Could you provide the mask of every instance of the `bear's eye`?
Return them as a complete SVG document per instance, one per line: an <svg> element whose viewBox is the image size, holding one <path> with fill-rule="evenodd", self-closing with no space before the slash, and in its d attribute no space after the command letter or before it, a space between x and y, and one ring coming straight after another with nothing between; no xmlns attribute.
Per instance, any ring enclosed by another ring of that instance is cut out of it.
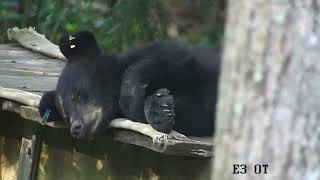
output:
<svg viewBox="0 0 320 180"><path fill-rule="evenodd" d="M79 97L80 93L80 89L75 89L77 90L74 90L71 96L71 100L74 101Z"/></svg>
<svg viewBox="0 0 320 180"><path fill-rule="evenodd" d="M71 100L74 101L75 99L75 95L73 93L71 96Z"/></svg>
<svg viewBox="0 0 320 180"><path fill-rule="evenodd" d="M87 92L83 91L82 90L79 94L79 96L82 98L80 99L86 102L89 98L89 96Z"/></svg>

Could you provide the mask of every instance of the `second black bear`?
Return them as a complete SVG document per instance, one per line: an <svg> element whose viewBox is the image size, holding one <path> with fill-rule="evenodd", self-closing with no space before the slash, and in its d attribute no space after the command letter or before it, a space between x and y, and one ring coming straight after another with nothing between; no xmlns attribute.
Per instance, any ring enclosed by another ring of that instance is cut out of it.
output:
<svg viewBox="0 0 320 180"><path fill-rule="evenodd" d="M126 117L132 120L144 123L149 123L154 129L168 134L173 130L189 136L212 136L214 127L215 107L217 99L217 92L220 64L220 53L219 49L189 46L167 41L160 41L148 44L140 48L133 49L124 54L103 54L98 46L93 34L87 31L81 31L72 36L62 36L58 45L61 51L68 60L58 80L56 90L45 93L40 101L39 108L42 117L47 109L51 110L49 121L62 119L69 122L72 136L78 138L89 138L105 130L112 119L120 117Z"/></svg>

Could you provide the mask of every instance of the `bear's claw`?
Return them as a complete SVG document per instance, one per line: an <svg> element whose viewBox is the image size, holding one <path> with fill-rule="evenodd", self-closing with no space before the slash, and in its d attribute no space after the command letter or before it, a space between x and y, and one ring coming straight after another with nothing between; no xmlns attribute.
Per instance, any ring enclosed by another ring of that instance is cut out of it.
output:
<svg viewBox="0 0 320 180"><path fill-rule="evenodd" d="M146 119L152 127L158 131L165 133L170 133L173 129L175 113L174 112L174 100L173 96L169 94L169 90L165 88L164 88L157 90L153 95L149 96L145 102L144 110Z"/></svg>
<svg viewBox="0 0 320 180"><path fill-rule="evenodd" d="M157 149L157 150L162 151L164 151L166 147L166 144L169 143L169 140L184 140L189 139L184 135L175 131L172 131L168 134L166 134L162 133L153 137L153 143Z"/></svg>

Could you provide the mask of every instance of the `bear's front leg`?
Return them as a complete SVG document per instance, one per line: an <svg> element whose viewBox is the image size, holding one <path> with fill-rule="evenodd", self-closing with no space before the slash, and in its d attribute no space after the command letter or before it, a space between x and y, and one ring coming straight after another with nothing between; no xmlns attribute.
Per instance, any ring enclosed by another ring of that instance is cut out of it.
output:
<svg viewBox="0 0 320 180"><path fill-rule="evenodd" d="M122 86L121 94L119 102L119 105L123 113L126 117L139 122L145 122L145 118L144 114L143 109L145 98L144 99L145 93L145 88L143 84L141 83L135 83L131 82L124 86ZM130 85L131 83L134 85Z"/></svg>
<svg viewBox="0 0 320 180"><path fill-rule="evenodd" d="M157 90L154 94L153 94L147 97L144 106L144 111L146 119L151 126L158 131L169 134L172 130L175 122L174 103L174 99L172 95L168 94L170 93L168 89L164 88Z"/></svg>
<svg viewBox="0 0 320 180"><path fill-rule="evenodd" d="M159 74L163 73L164 69L158 62L151 59L143 59L131 65L125 72L123 76L121 88L120 99L119 104L122 111L125 116L133 120L146 123L147 121L155 130L165 133L169 133L173 130L175 114L173 110L174 108L174 101L173 96L169 94L169 90L164 88L157 91L153 95L146 96L146 89L152 80L159 78ZM164 67L168 68L167 66Z"/></svg>
<svg viewBox="0 0 320 180"><path fill-rule="evenodd" d="M148 72L147 74L145 69L148 69L148 64L150 63L142 62L137 62L129 67L125 72L123 75L122 80L120 97L119 104L120 108L122 112L126 117L139 122L146 122L143 107L144 109L145 95L145 90L149 81L149 79L145 77L150 75Z"/></svg>

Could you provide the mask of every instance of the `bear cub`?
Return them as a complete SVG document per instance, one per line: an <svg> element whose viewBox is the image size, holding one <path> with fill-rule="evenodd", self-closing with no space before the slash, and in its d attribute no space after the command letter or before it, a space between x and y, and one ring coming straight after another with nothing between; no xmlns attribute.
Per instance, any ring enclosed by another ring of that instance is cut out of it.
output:
<svg viewBox="0 0 320 180"><path fill-rule="evenodd" d="M148 123L155 129L161 132L169 133L173 130L188 136L213 136L214 122L220 64L220 49L184 45L180 43L167 41L159 41L147 44L139 48L129 50L127 53L120 54L102 53L93 34L87 31L81 31L73 35L62 36L59 42L59 48L68 61L62 71L57 83L56 90L50 91L44 94L39 105L39 112L42 117L47 110L51 111L48 121L63 120L69 123L72 136L76 138L91 138L100 133L105 131L110 121L115 118L124 117L143 123Z"/></svg>

